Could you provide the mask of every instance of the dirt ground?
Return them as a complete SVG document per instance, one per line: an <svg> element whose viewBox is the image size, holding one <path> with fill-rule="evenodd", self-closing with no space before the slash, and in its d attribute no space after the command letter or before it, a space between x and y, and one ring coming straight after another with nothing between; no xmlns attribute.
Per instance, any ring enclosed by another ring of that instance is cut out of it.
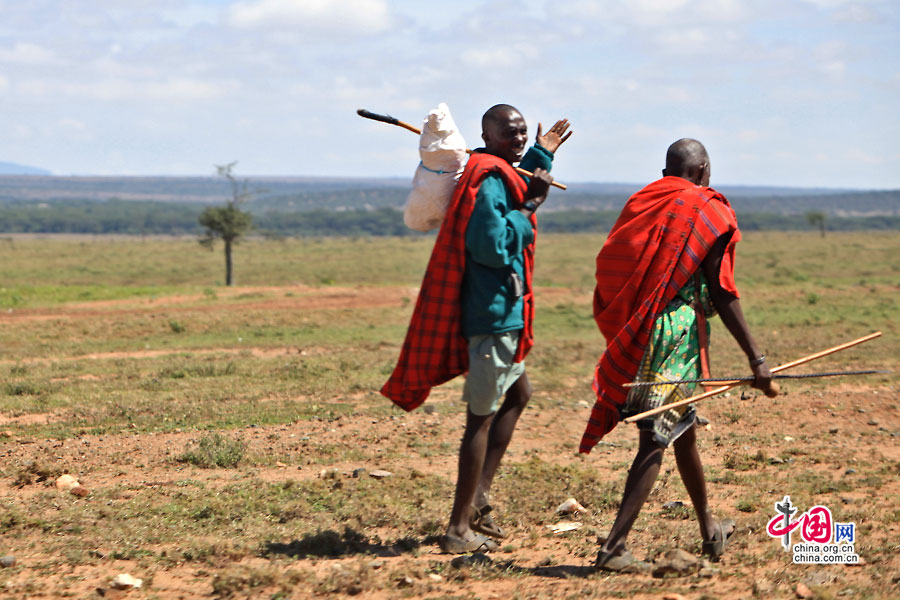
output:
<svg viewBox="0 0 900 600"><path fill-rule="evenodd" d="M742 465L758 474L761 490L726 481L710 482L710 501L716 515L735 517L739 527L731 550L704 575L658 579L648 575L609 575L591 570L592 555L576 556L571 549L591 543L613 522L614 510L596 509L593 497L577 498L589 512L566 519L584 523L582 528L557 535L544 524L519 527L502 521L508 494L495 496L498 518L510 531L508 548L491 556L492 564L449 565L454 557L441 554L433 540L424 540L414 553L385 547L368 554L297 560L289 569L307 569L320 579L365 571L365 577L378 583L356 590L351 585L339 594L365 598L579 598L583 597L676 598L799 598L804 585L814 597L900 597L897 510L900 424L896 389L867 387L848 381L810 392L797 385L781 404L762 397L741 401L738 394L706 402L700 413L710 422L698 433L704 465L720 473ZM306 421L241 430L250 453L292 455L292 462L253 467L253 475L267 482L300 481L324 477L350 478L355 468L383 469L401 477L413 470L455 481L457 447L464 418L455 390L439 388L429 400L434 412L393 413L388 417L349 415L332 422ZM77 502L90 503L102 489L163 488L190 479L214 488L232 481L219 470L172 464L171 449L184 447L196 432L83 435L64 440L36 439L20 434L19 427L61 418L50 412L15 416L0 414L0 461L19 464L54 457L63 464L77 465L80 481L93 494ZM0 598L38 597L191 599L212 597L215 568L189 563L140 569L133 561L113 558L109 548L89 548L99 560L73 568L46 569L55 560L44 548L40 530L16 539L11 548L0 538L0 555L15 555L15 566L0 569ZM850 507L857 526L857 551L863 560L860 566L794 566L789 555L759 527L774 515L774 503L794 492L794 481L803 479L838 480L856 475L855 484L817 499L842 520ZM524 414L505 461L510 465L535 457L556 465L589 465L612 480L621 481L637 446L634 426L619 425L588 458L574 452L590 408L584 403L571 406L547 403ZM672 456L665 456L661 478L629 542L636 557L647 557L665 547L680 547L698 556L699 542L692 513L683 521L663 521L662 534L645 534L659 524L663 504L673 501L691 505L680 485ZM295 448L297 438L311 438L322 444L366 445L361 442L379 438L381 444L399 443L400 431L428 431L433 447L447 444L451 452L383 459L377 444L367 444L364 460L336 461L323 476L323 466ZM190 303L192 298L176 297L151 302L109 302L2 314L0 322L15 319L104 318L110 311L153 310L165 302L172 306ZM309 290L304 300L279 298L277 302L333 303L342 307L393 301L397 292L351 290L324 292L312 299ZM9 477L0 479L0 498L27 504L28 496L46 493L50 484L21 486ZM301 583L289 593L263 585L233 596L257 598L318 597ZM258 557L243 558L221 568L285 569L284 563ZM141 589L121 591L110 588L111 577L124 571L147 581ZM755 497L763 508L750 513L736 509L747 495ZM388 539L403 537L404 531L367 531L366 535ZM25 593L23 586L37 577L47 587ZM123 467L122 456L140 456L140 466ZM116 353L116 357L138 359L149 353ZM436 562L447 567L444 575L435 573ZM253 352L276 353L280 350L259 348ZM737 409L751 416L733 418ZM107 354L65 358L103 358ZM881 477L876 484L862 477Z"/></svg>

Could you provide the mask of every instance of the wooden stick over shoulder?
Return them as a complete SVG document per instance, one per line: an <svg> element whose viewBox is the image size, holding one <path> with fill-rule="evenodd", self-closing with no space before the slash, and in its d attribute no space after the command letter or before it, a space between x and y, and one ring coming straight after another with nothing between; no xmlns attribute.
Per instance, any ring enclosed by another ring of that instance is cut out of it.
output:
<svg viewBox="0 0 900 600"><path fill-rule="evenodd" d="M631 423L644 418L655 415L670 409L688 405L729 390L741 384L741 382L736 382L711 389L703 393L680 401L655 408L624 419L625 423ZM882 332L878 331L858 339L809 355L771 369L772 374L777 373L846 349L882 336Z"/></svg>
<svg viewBox="0 0 900 600"><path fill-rule="evenodd" d="M365 109L358 109L357 114L362 117L394 125L398 126L420 135L422 130L412 125L395 118L389 115L383 115L371 112ZM512 167L519 173L529 177L533 176L533 172L517 167ZM566 191L567 186L554 180L550 185ZM471 154L474 152L470 149L466 149L467 154Z"/></svg>

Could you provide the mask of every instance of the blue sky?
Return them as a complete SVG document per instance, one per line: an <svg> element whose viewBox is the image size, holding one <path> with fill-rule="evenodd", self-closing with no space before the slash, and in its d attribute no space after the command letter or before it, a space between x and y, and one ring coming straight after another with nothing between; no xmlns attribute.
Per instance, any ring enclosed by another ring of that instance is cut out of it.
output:
<svg viewBox="0 0 900 600"><path fill-rule="evenodd" d="M343 176L411 176L418 161L414 134L355 116L357 107L387 113L415 124L436 104L446 101L471 148L480 144L480 116L489 105L504 101L520 108L531 128L568 116L576 134L559 152L553 173L562 181L648 182L659 175L666 146L679 137L696 137L705 143L712 157L713 183L891 189L900 188L900 4L891 0L457 0L450 2L363 0L107 0L0 0L0 160L47 168L57 174L209 175L215 165L237 160L238 175Z"/></svg>

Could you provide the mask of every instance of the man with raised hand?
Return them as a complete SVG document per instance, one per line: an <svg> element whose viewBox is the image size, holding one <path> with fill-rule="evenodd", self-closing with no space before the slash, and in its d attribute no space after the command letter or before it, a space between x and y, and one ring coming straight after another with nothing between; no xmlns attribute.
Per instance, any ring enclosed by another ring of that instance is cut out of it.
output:
<svg viewBox="0 0 900 600"><path fill-rule="evenodd" d="M597 257L594 317L608 345L595 370L594 387L598 396L579 449L586 453L623 418L691 396L693 384L632 387L627 394L623 384L634 381L668 381L697 378L708 370L705 364L709 328L705 317L717 312L745 354L755 378L753 386L771 395L777 394L772 375L744 319L734 277L735 244L741 239L735 215L726 198L709 187L710 161L704 146L695 139L680 139L668 148L663 177L630 197ZM626 480L622 502L610 532L597 555L596 567L609 571L641 572L650 566L636 559L626 548L626 539L658 475L664 450L673 444L677 466L698 518L704 553L718 560L736 527L731 519L716 521L709 510L705 480L695 438L696 414L693 406L674 408L638 422L639 448Z"/></svg>
<svg viewBox="0 0 900 600"><path fill-rule="evenodd" d="M498 546L490 537L503 538L506 534L495 524L488 499L492 481L520 416L532 393L523 361L533 344L534 302L532 280L537 222L534 213L546 199L552 177L548 174L555 151L570 136L568 120L560 120L544 135L539 123L535 144L526 154L527 124L517 108L501 103L489 109L482 118L482 136L485 146L472 154L457 185L435 244L397 366L381 392L405 410L413 410L425 400L431 388L468 371L462 397L467 403L466 427L460 447L456 491L446 535L441 540L442 551L453 553L494 550ZM511 166L516 163L535 174L530 179L518 174Z"/></svg>

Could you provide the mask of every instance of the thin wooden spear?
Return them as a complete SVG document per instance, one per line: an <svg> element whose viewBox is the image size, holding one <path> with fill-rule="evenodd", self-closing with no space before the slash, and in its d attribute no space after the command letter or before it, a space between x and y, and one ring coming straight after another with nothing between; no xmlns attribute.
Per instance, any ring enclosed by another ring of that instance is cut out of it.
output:
<svg viewBox="0 0 900 600"><path fill-rule="evenodd" d="M365 109L358 109L357 114L362 117L394 125L401 127L417 134L421 134L421 130L412 125L397 119L389 115L383 115L371 112ZM526 176L533 177L533 173L527 170L517 167L512 167L519 173ZM567 186L557 181L552 181L550 185L566 191ZM467 154L472 154L474 150L466 149Z"/></svg>
<svg viewBox="0 0 900 600"><path fill-rule="evenodd" d="M624 419L625 423L631 423L650 416L675 408L695 403L706 398L720 394L743 383L739 381L734 383L721 386L700 394L680 401L655 408ZM858 339L821 351L798 359L771 369L772 374L806 363L871 340L881 336L882 332L878 331Z"/></svg>
<svg viewBox="0 0 900 600"><path fill-rule="evenodd" d="M721 385L732 384L748 385L754 382L756 377L750 376L744 377L728 377L650 381L642 381L623 384L623 387L652 387L670 385L705 383L717 383ZM781 374L773 375L773 379L801 379L876 374L886 374L891 372L886 370L879 370L868 369L862 370L823 372L800 374Z"/></svg>

